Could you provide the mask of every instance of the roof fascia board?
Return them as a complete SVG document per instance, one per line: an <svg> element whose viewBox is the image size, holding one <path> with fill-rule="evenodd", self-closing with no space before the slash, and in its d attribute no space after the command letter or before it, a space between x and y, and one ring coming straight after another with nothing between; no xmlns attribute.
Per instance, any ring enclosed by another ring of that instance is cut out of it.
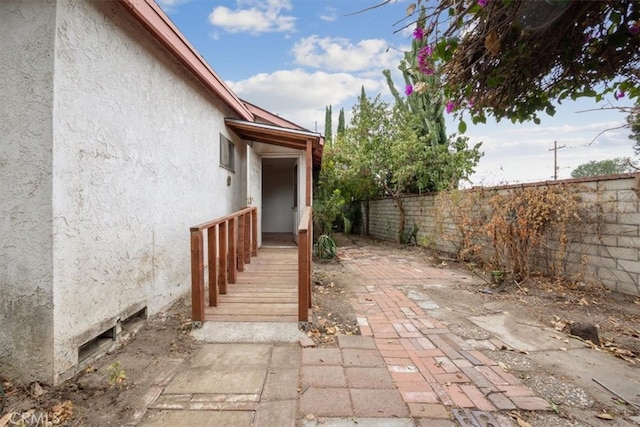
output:
<svg viewBox="0 0 640 427"><path fill-rule="evenodd" d="M288 128L294 128L307 131L308 130L297 124L281 117L275 114L245 100L242 100L249 111L256 117L260 117L276 125Z"/></svg>
<svg viewBox="0 0 640 427"><path fill-rule="evenodd" d="M191 45L160 8L153 0L119 0L120 4L137 20L163 45L204 84L207 88L211 90L242 118L246 120L254 120L253 116L242 101L231 91L215 72L204 60L198 52Z"/></svg>
<svg viewBox="0 0 640 427"><path fill-rule="evenodd" d="M247 121L229 118L225 118L225 122L236 126L240 128L255 130L265 130L273 132L299 136L302 139L310 139L319 141L321 138L320 134L306 130L285 128L276 125L272 125L256 122L249 122Z"/></svg>

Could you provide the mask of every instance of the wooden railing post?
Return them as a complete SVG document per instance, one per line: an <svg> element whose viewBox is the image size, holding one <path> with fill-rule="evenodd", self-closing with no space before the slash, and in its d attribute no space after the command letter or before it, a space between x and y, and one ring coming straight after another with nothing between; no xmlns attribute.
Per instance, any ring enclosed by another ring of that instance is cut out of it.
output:
<svg viewBox="0 0 640 427"><path fill-rule="evenodd" d="M251 261L251 243L252 227L251 212L247 212L247 213L243 215L244 229L244 236L240 237L244 239L244 258L246 263L249 264Z"/></svg>
<svg viewBox="0 0 640 427"><path fill-rule="evenodd" d="M205 299L205 286L204 268L208 265L209 306L218 306L218 294L226 294L228 283L237 283L237 271L243 271L246 264L250 263L251 256L257 256L258 234L257 207L247 207L228 215L190 228L192 284L192 317L194 321L204 321L206 303ZM204 254L204 232L207 232L207 259L205 265Z"/></svg>
<svg viewBox="0 0 640 427"><path fill-rule="evenodd" d="M229 258L227 268L228 266L228 282L235 285L237 276L237 246L236 221L235 217L231 217L228 221L228 240L229 244L228 249L228 256Z"/></svg>
<svg viewBox="0 0 640 427"><path fill-rule="evenodd" d="M199 230L191 230L191 259L192 281L192 320L198 322L204 322L204 272L203 249L203 241L202 232Z"/></svg>
<svg viewBox="0 0 640 427"><path fill-rule="evenodd" d="M311 254L311 207L307 206L303 212L298 231L298 320L302 322L308 321L309 308L311 307L311 265L312 261Z"/></svg>
<svg viewBox="0 0 640 427"><path fill-rule="evenodd" d="M227 259L228 255L227 248L227 222L221 222L219 226L219 290L220 294L227 294Z"/></svg>
<svg viewBox="0 0 640 427"><path fill-rule="evenodd" d="M308 321L308 288L306 284L307 267L307 241L308 235L306 230L300 230L298 234L299 251L298 264L299 262L298 277L298 321Z"/></svg>
<svg viewBox="0 0 640 427"><path fill-rule="evenodd" d="M217 306L217 283L218 279L217 270L217 228L215 225L207 229L208 255L208 261L209 301L209 306Z"/></svg>
<svg viewBox="0 0 640 427"><path fill-rule="evenodd" d="M252 233L251 256L257 256L258 240L258 223L257 208L254 208L251 212L252 229Z"/></svg>
<svg viewBox="0 0 640 427"><path fill-rule="evenodd" d="M309 208L308 232L307 235L307 252L308 256L307 275L308 301L308 308L312 308L312 290L311 288L312 280L313 240L313 221L312 217L313 213L311 208Z"/></svg>
<svg viewBox="0 0 640 427"><path fill-rule="evenodd" d="M244 237L245 231L245 216L240 214L237 218L238 224L238 228L237 243L238 247L237 252L237 270L241 272L244 271L245 265L245 250L244 245L245 241Z"/></svg>

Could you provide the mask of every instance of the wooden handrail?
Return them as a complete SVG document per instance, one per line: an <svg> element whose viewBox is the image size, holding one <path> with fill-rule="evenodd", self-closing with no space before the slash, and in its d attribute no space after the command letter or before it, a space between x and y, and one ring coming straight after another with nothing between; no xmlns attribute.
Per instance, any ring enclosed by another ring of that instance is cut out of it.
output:
<svg viewBox="0 0 640 427"><path fill-rule="evenodd" d="M312 207L306 206L301 217L298 229L298 321L308 321L308 314L309 310L312 306L311 293L312 254Z"/></svg>
<svg viewBox="0 0 640 427"><path fill-rule="evenodd" d="M190 231L201 231L205 229L216 225L222 222L225 222L232 218L235 218L239 216L247 213L251 213L255 211L257 216L257 207L253 206L249 206L251 207L246 207L238 211L225 216L220 217L210 221L197 225L190 227Z"/></svg>
<svg viewBox="0 0 640 427"><path fill-rule="evenodd" d="M194 226L190 228L191 240L192 310L192 321L204 322L205 304L205 282L204 269L208 267L209 306L216 306L218 293L226 295L228 283L236 283L236 271L244 271L244 265L251 262L251 256L257 255L258 225L256 207L247 207L231 214ZM207 255L205 264L204 237L205 233L207 237Z"/></svg>

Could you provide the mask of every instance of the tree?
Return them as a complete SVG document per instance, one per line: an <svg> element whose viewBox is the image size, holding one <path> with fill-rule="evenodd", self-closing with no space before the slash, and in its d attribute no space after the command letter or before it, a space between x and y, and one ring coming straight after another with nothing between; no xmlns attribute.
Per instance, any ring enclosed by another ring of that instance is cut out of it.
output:
<svg viewBox="0 0 640 427"><path fill-rule="evenodd" d="M337 134L338 136L344 134L345 128L345 121L344 108L341 108L339 114L337 129Z"/></svg>
<svg viewBox="0 0 640 427"><path fill-rule="evenodd" d="M339 215L333 208L341 202L341 207L345 202L366 201L383 194L383 190L374 180L370 159L373 157L385 134L388 121L387 104L381 101L380 96L370 100L362 86L358 102L353 108L353 116L350 124L342 134L337 134L334 145L325 147L318 187L315 193L317 199L314 203L314 222L323 222L331 225Z"/></svg>
<svg viewBox="0 0 640 427"><path fill-rule="evenodd" d="M337 188L345 201L366 201L386 194L393 198L400 211L400 225L397 236L400 241L407 241L405 230L405 212L402 203L402 194L410 192L436 191L457 187L459 181L469 176L480 158L479 145L470 150L464 137L453 137L432 145L432 133L423 131L424 119L402 104L391 105L381 100L379 95L372 99L367 96L363 88L353 111L352 120L342 136L338 137L334 146L325 150L318 194L320 198L332 198Z"/></svg>
<svg viewBox="0 0 640 427"><path fill-rule="evenodd" d="M332 145L333 143L332 132L332 109L331 105L325 108L325 132L324 136L325 140L328 144L328 145Z"/></svg>
<svg viewBox="0 0 640 427"><path fill-rule="evenodd" d="M634 0L568 1L492 0L447 0L437 1L418 0L407 8L408 16L397 32L416 23L414 38L426 41L427 48L420 52L420 66L415 70L427 74L440 75L445 97L449 105L459 113L468 112L474 123L485 122L488 114L498 119L507 118L515 122L530 120L539 123L538 113L543 111L552 116L555 112L553 101L560 102L568 98L589 97L599 101L611 93L615 98L626 97L637 99L640 94L640 17L640 2Z"/></svg>
<svg viewBox="0 0 640 427"><path fill-rule="evenodd" d="M575 178L595 176L610 175L623 173L634 172L635 168L632 166L629 158L615 158L599 161L591 161L587 163L579 165L578 167L571 172L571 176Z"/></svg>
<svg viewBox="0 0 640 427"><path fill-rule="evenodd" d="M629 126L631 133L629 136L629 138L635 141L633 148L636 155L640 157L640 103L636 103L627 117L627 125Z"/></svg>

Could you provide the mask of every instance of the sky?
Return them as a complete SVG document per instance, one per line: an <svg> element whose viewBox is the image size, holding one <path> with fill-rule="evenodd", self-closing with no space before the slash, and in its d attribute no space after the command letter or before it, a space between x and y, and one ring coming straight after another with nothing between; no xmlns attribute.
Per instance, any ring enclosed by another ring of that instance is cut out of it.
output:
<svg viewBox="0 0 640 427"><path fill-rule="evenodd" d="M364 10L381 2L374 0L155 0L206 61L239 97L290 120L312 131L324 133L325 108L330 105L333 113L332 121L335 129L340 109L344 108L347 123L362 87L371 98L379 95L390 100L388 88L381 70L390 69L401 94L404 83L396 67L411 42L411 29L401 29L408 1L396 0L381 7ZM628 129L615 129L624 124L626 115L606 107L631 106L627 99L616 100L612 97L599 105L588 99L562 103L554 117L541 114L542 124L513 124L505 121L469 126L466 132L471 144L482 141L483 156L468 185L491 185L550 180L554 177L554 140L557 145L557 179L569 178L572 170L584 163L618 157L634 157ZM457 129L457 120L450 114L447 118L447 133L454 133Z"/></svg>

